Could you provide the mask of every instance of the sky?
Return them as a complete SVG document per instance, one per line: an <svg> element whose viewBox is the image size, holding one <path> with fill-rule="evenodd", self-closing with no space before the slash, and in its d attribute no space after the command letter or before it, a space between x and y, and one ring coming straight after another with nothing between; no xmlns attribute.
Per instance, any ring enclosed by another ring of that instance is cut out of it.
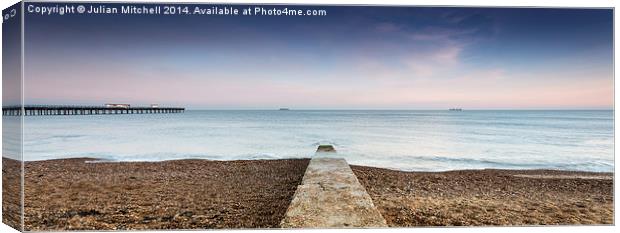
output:
<svg viewBox="0 0 620 233"><path fill-rule="evenodd" d="M2 15L11 14L11 10L15 10L15 14L10 18L2 21L2 35L3 33L2 46L2 96L3 106L16 106L21 105L21 57L21 35L20 31L21 27L21 12L17 11L18 3L17 3L12 6L3 10Z"/></svg>
<svg viewBox="0 0 620 233"><path fill-rule="evenodd" d="M294 109L443 109L456 107L468 109L613 109L613 12L609 9L476 8L321 6L292 6L301 9L326 9L328 16L214 16L76 15L52 16L26 14L25 49L25 104L81 104L128 103L135 105L152 104L182 106L192 109L275 109L283 107Z"/></svg>

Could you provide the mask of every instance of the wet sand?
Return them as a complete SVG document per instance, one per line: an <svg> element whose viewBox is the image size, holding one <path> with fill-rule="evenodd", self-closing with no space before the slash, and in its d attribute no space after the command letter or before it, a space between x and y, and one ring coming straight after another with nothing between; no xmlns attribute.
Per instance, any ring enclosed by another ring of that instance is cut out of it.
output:
<svg viewBox="0 0 620 233"><path fill-rule="evenodd" d="M540 170L471 170L440 172L407 172L360 166L352 166L352 169L390 226L397 227L428 226L472 226L495 225L555 225L578 224L613 224L613 173L598 173Z"/></svg>
<svg viewBox="0 0 620 233"><path fill-rule="evenodd" d="M25 229L33 231L51 230L181 229L226 228L269 228L278 227L297 187L300 183L309 159L271 160L211 161L205 160L182 160L159 162L128 162L86 163L89 159L63 159L33 162L26 162L25 188Z"/></svg>

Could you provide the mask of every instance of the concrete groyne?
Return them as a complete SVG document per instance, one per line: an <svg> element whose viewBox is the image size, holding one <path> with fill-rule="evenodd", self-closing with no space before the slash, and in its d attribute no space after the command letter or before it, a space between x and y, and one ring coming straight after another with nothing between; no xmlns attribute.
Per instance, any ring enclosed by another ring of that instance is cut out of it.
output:
<svg viewBox="0 0 620 233"><path fill-rule="evenodd" d="M368 228L387 227L387 223L373 203L365 188L361 185L345 159L335 157L335 149L331 146L321 145L305 171L302 184L298 186L291 203L280 225L285 228L340 228L344 227L359 228Z"/></svg>

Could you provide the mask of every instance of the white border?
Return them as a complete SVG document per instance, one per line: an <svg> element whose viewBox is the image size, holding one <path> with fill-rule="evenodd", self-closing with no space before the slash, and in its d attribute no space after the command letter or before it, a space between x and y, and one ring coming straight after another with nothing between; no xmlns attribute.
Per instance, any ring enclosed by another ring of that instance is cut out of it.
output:
<svg viewBox="0 0 620 233"><path fill-rule="evenodd" d="M406 1L402 0L283 0L276 1L272 0L218 0L214 1L196 0L182 1L176 0L141 0L133 2L185 2L208 3L242 3L285 4L311 4L340 5L407 5L430 6L483 6L506 7L583 7L591 8L594 7L615 8L617 4L614 0L503 0L499 1L485 0L413 0ZM488 233L501 231L506 233L521 232L535 233L540 232L614 232L616 226L563 226L559 227L555 226L547 227L479 227L457 228L400 228L378 229L344 229L314 230L310 229L300 230L253 230L250 232L307 232L311 233L318 232L380 232L384 233L401 232L432 233L442 232L477 232ZM136 231L140 232L183 233L192 232L217 232L213 230L207 231ZM0 8L4 9L18 2L13 0L2 0L0 3ZM18 232L5 225L0 223L0 232ZM615 201L615 208L614 219L618 219L618 201ZM618 30L618 19L614 16L614 31ZM224 232L247 232L247 230L227 230ZM65 0L61 2L89 2L87 1ZM618 90L619 83L614 82L614 90ZM106 2L126 2L128 1L109 0ZM618 103L618 98L616 95L613 103ZM614 46L614 52L618 54L618 48ZM614 113L615 123L619 116ZM614 45L619 41L614 37ZM614 71L617 67L617 63L614 63ZM2 91L0 81L0 97ZM617 194L617 186L613 192ZM617 136L614 145L618 142ZM615 168L618 165L616 160ZM618 196L619 195L615 195L615 200ZM2 34L0 30L0 39ZM0 64L2 59L0 55Z"/></svg>

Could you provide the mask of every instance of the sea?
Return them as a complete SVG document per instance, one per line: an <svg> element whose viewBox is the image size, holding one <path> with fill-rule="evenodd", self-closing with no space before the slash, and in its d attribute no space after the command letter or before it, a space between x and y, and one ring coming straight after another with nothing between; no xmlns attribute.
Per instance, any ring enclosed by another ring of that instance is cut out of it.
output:
<svg viewBox="0 0 620 233"><path fill-rule="evenodd" d="M544 110L469 110L457 111L439 110L433 111L411 110L188 110L183 113L163 114L95 115L61 116L24 116L23 159L28 161L83 157L88 157L116 161L157 161L183 159L237 160L312 158L318 145L331 143L338 151L334 156L345 158L350 164L409 171L436 171L495 168L500 169L553 169L607 172L614 172L614 119L613 110L548 111Z"/></svg>

